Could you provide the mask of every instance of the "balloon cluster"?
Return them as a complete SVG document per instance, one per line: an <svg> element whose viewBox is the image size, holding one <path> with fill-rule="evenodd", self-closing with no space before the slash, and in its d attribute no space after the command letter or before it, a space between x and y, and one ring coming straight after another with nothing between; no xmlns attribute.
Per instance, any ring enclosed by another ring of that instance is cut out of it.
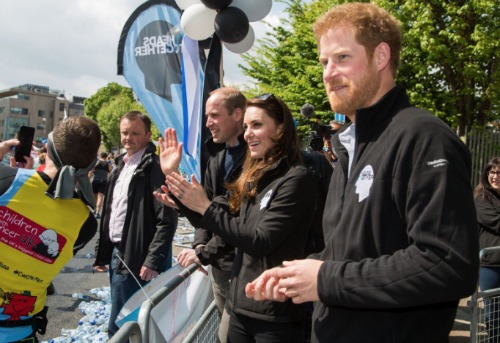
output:
<svg viewBox="0 0 500 343"><path fill-rule="evenodd" d="M228 50L235 53L243 53L249 50L253 45L255 38L254 31L249 23L263 19L270 12L272 5L272 0L175 0L180 9L184 11L181 17L181 26L185 34L193 40L203 41L211 36L215 33L225 45Z"/></svg>

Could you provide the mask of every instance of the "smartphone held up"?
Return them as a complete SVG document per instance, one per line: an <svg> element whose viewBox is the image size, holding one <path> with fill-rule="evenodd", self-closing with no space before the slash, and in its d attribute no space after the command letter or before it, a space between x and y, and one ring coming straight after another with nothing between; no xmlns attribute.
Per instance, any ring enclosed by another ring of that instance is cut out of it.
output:
<svg viewBox="0 0 500 343"><path fill-rule="evenodd" d="M27 126L21 126L17 134L17 138L20 142L18 146L15 147L14 151L14 155L16 162L21 163L25 163L26 161L23 157L29 157L31 153L34 138L35 128Z"/></svg>

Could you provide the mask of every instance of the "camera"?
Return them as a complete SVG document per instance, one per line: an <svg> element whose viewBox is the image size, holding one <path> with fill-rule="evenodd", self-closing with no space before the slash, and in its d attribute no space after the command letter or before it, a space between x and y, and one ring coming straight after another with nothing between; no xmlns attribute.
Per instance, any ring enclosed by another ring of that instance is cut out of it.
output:
<svg viewBox="0 0 500 343"><path fill-rule="evenodd" d="M338 129L334 129L329 125L325 125L317 122L313 124L313 131L310 132L308 137L309 139L309 147L314 151L322 151L324 148L324 141L330 141L332 135L338 131ZM300 112L302 116L309 120L314 117L314 113L315 109L313 105L306 103L301 107ZM345 115L335 113L335 119L331 122L338 124L338 128L345 123Z"/></svg>
<svg viewBox="0 0 500 343"><path fill-rule="evenodd" d="M310 133L310 138L309 147L314 151L322 151L324 146L324 141L328 141L331 139L331 135L335 133L337 131L332 129L329 125L316 124L314 129L316 129Z"/></svg>

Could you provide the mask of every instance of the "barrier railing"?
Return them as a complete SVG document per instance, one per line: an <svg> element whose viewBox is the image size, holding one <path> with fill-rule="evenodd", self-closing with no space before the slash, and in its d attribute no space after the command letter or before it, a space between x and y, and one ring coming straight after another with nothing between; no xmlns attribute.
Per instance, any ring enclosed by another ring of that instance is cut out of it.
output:
<svg viewBox="0 0 500 343"><path fill-rule="evenodd" d="M143 342L141 334L141 329L138 323L132 321L124 324L108 342L115 343L128 343L126 342L135 343L141 343Z"/></svg>
<svg viewBox="0 0 500 343"><path fill-rule="evenodd" d="M485 343L500 342L500 288L493 289L482 291L478 290L472 295L468 305L471 309L470 340L471 343ZM489 254L496 252L500 252L500 246L481 249L479 257L481 262Z"/></svg>
<svg viewBox="0 0 500 343"><path fill-rule="evenodd" d="M214 300L212 302L198 322L193 328L187 336L183 339L181 343L218 343L218 331L220 320L217 308Z"/></svg>
<svg viewBox="0 0 500 343"><path fill-rule="evenodd" d="M140 308L137 322L126 322L109 341L109 343L125 343L129 338L131 343L135 343L150 342L150 329L151 313L155 306L159 305L163 300L200 268L199 264L193 263L173 278L156 292L147 300L143 302ZM217 342L217 333L219 322L219 316L214 303L212 303L197 322L196 326L192 329L187 337L183 339L182 343L207 342ZM199 339L203 336L203 340ZM139 335L139 340L136 339Z"/></svg>

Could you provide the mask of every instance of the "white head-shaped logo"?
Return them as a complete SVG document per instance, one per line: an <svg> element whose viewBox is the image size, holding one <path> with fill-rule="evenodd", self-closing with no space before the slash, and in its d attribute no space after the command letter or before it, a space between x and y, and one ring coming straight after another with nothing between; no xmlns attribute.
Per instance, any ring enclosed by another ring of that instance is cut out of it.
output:
<svg viewBox="0 0 500 343"><path fill-rule="evenodd" d="M58 242L52 242L48 245L48 249L47 251L50 256L55 257L59 254L59 246Z"/></svg>
<svg viewBox="0 0 500 343"><path fill-rule="evenodd" d="M272 189L265 194L261 201L260 206L260 210L265 209L271 197L272 193Z"/></svg>
<svg viewBox="0 0 500 343"><path fill-rule="evenodd" d="M370 191L373 181L374 177L374 173L373 169L371 165L366 165L363 169L359 175L355 185L356 189L355 193L359 195L358 201L360 202L367 198L369 195Z"/></svg>
<svg viewBox="0 0 500 343"><path fill-rule="evenodd" d="M55 231L50 229L43 232L43 233L39 235L39 237L44 244L48 246L52 242L57 242L57 235Z"/></svg>

